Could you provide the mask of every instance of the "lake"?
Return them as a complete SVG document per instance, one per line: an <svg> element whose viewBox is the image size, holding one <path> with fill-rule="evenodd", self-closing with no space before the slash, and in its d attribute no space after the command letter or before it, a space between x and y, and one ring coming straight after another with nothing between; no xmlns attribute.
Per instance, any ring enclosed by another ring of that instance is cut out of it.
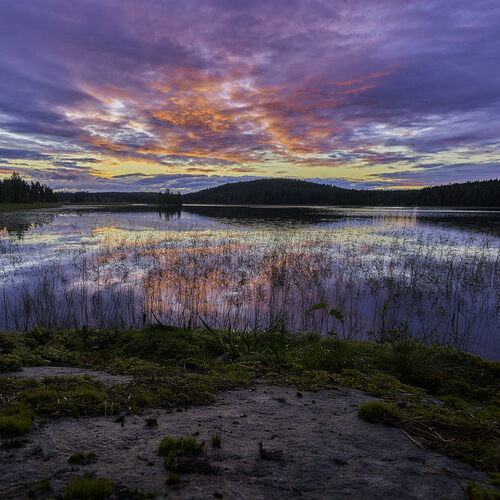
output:
<svg viewBox="0 0 500 500"><path fill-rule="evenodd" d="M56 328L138 328L150 324L169 324L190 327L203 326L238 329L279 328L296 331L316 331L345 338L383 338L410 333L423 341L456 346L500 361L500 211L410 208L278 207L185 206L180 210L160 210L152 207L131 205L110 207L66 206L62 208L0 213L0 329L25 330L37 325ZM313 305L323 302L326 307L306 313Z"/></svg>

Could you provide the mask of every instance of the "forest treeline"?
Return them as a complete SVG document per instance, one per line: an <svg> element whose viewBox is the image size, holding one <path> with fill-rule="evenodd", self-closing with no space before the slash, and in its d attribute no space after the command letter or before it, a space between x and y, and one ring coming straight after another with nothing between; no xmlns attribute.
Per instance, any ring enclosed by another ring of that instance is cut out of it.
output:
<svg viewBox="0 0 500 500"><path fill-rule="evenodd" d="M9 177L4 179L0 179L0 203L29 203L52 202L58 201L58 197L49 186L36 182L28 182L22 179L18 173L14 173Z"/></svg>
<svg viewBox="0 0 500 500"><path fill-rule="evenodd" d="M230 183L192 193L183 194L175 193L167 189L160 192L54 192L49 186L34 182L28 182L22 179L19 174L15 173L0 181L0 203L70 202L75 203L151 203L169 206L179 206L186 203L229 204L260 204L277 205L282 204L305 205L391 205L424 206L487 207L500 207L500 179L483 181L476 181L408 190L367 190L349 189L301 180L287 179L263 179L251 181Z"/></svg>
<svg viewBox="0 0 500 500"><path fill-rule="evenodd" d="M59 199L64 202L75 203L151 203L165 205L182 205L182 198L180 193L174 193L167 189L160 192L90 192L83 191L77 192L65 192L63 191L58 193Z"/></svg>
<svg viewBox="0 0 500 500"><path fill-rule="evenodd" d="M305 205L402 205L425 206L487 207L500 207L500 180L477 181L438 186L411 190L360 190L343 188L301 180L285 179L262 179L253 181L229 183L217 187L183 195L183 203L245 204L266 204L275 205L282 204Z"/></svg>

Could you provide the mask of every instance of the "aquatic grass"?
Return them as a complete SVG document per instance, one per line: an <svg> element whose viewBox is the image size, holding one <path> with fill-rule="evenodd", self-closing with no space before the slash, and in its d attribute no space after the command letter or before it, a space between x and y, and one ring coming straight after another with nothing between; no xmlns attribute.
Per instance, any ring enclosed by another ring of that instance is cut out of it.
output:
<svg viewBox="0 0 500 500"><path fill-rule="evenodd" d="M406 321L410 332L421 342L469 348L484 334L495 331L499 326L498 301L494 286L500 279L500 252L493 237L438 231L430 236L423 228L402 225L398 219L368 220L350 228L281 230L275 227L258 227L245 233L245 243L241 234L230 229L205 231L202 225L168 232L160 237L157 232L116 231L88 233L81 229L81 245L60 251L41 271L36 264L27 269L23 256L27 253L36 262L46 262L44 245L25 246L11 238L0 238L0 268L6 269L0 276L0 326L22 331L40 325L50 328L95 328L104 329L141 328L150 324L176 325L192 329L203 326L201 318L212 328L230 332L247 332L246 337L222 339L232 358L259 350L259 339L249 333L255 329L262 330L280 321L286 330L312 330L324 333L335 331L340 339L362 338L369 330L381 335ZM303 312L321 301L342 315L343 323L334 315L310 314L304 317ZM279 362L286 358L282 344L275 343L274 359Z"/></svg>

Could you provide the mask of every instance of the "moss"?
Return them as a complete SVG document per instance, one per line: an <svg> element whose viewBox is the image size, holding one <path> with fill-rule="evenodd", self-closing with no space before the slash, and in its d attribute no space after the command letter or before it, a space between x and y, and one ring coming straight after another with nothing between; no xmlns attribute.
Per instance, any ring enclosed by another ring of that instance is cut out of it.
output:
<svg viewBox="0 0 500 500"><path fill-rule="evenodd" d="M23 407L14 407L16 406L4 410L0 417L0 438L12 438L20 436L29 432L31 428L32 421L35 415L30 409Z"/></svg>
<svg viewBox="0 0 500 500"><path fill-rule="evenodd" d="M165 463L165 467L173 472L179 473L192 471L195 466L194 458L203 453L204 443L198 441L193 437L174 438L166 437L160 443L158 447L158 454L164 457Z"/></svg>
<svg viewBox="0 0 500 500"><path fill-rule="evenodd" d="M500 490L496 489L486 485L481 485L471 480L467 485L466 493L469 500L500 500Z"/></svg>
<svg viewBox="0 0 500 500"><path fill-rule="evenodd" d="M23 401L28 404L41 415L69 415L73 416L88 415L94 415L102 413L101 408L106 397L106 393L103 384L93 380L89 377L47 377L40 383L23 391L21 396Z"/></svg>
<svg viewBox="0 0 500 500"><path fill-rule="evenodd" d="M289 334L275 328L263 331L243 332L158 327L139 331L34 329L25 333L0 333L0 355L12 356L23 365L57 364L134 375L133 383L108 387L92 379L83 377L59 377L38 382L0 378L0 410L2 417L7 406L24 406L41 416L103 415L148 412L151 408L181 409L211 403L218 392L241 387L252 387L257 379L273 384L293 386L301 390L315 391L343 386L361 390L398 404L399 419L390 424L400 426L425 445L462 458L485 470L492 471L497 467L492 449L499 443L496 434L500 417L500 365L450 348L422 345L407 337L403 328L378 342L323 339L316 334ZM441 409L436 409L429 398L429 394L445 401ZM451 441L445 445L431 430L435 424L439 435Z"/></svg>
<svg viewBox="0 0 500 500"><path fill-rule="evenodd" d="M110 497L112 493L112 484L108 478L93 479L86 477L79 477L72 480L67 486L64 492L63 497L64 500L104 500Z"/></svg>
<svg viewBox="0 0 500 500"><path fill-rule="evenodd" d="M358 416L366 421L374 423L393 423L399 421L399 409L394 405L385 403L378 401L369 401L361 404L358 409Z"/></svg>
<svg viewBox="0 0 500 500"><path fill-rule="evenodd" d="M500 445L500 421L498 417L498 408L459 408L429 403L411 404L400 407L378 401L374 401L361 404L357 415L370 422L401 427L419 443L426 446L459 458L483 470L490 472L500 472L500 459L498 452Z"/></svg>

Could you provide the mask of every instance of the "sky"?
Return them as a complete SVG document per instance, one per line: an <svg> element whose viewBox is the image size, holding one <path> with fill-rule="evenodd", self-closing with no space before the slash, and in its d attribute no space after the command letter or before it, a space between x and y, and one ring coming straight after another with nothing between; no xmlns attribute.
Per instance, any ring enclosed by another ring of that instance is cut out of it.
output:
<svg viewBox="0 0 500 500"><path fill-rule="evenodd" d="M268 177L301 178L356 188L402 188L500 177L500 4L499 0L192 0L0 0L0 178L16 171L27 178L44 182L56 189L107 191L155 191L166 188L187 192L228 182Z"/></svg>

